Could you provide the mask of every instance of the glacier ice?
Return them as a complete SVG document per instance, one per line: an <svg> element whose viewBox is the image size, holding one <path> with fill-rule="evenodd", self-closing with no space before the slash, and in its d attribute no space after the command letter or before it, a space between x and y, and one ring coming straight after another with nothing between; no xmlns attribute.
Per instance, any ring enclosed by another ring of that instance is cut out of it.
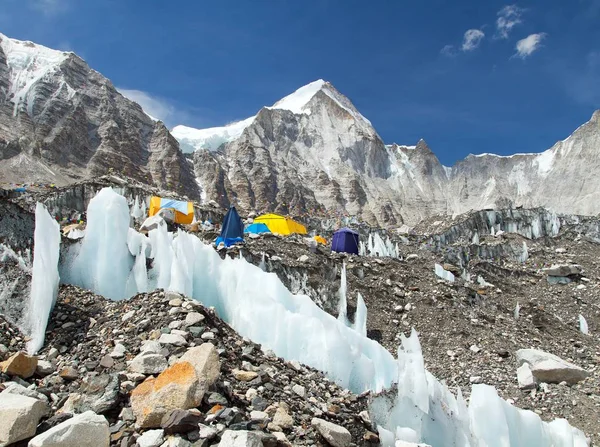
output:
<svg viewBox="0 0 600 447"><path fill-rule="evenodd" d="M455 280L453 273L446 270L439 264L435 263L435 268L434 270L436 275L441 278L450 282L454 282Z"/></svg>
<svg viewBox="0 0 600 447"><path fill-rule="evenodd" d="M357 307L356 311L354 324L353 326L355 330L361 335L366 338L367 334L367 308L362 295L358 292L357 299Z"/></svg>
<svg viewBox="0 0 600 447"><path fill-rule="evenodd" d="M384 257L388 257L399 258L399 252L398 245L393 243L387 236L385 240L377 233L370 233L366 244L360 240L359 245L359 253L361 256Z"/></svg>
<svg viewBox="0 0 600 447"><path fill-rule="evenodd" d="M579 318L579 325L581 333L585 334L586 335L589 333L588 326L586 319L580 313Z"/></svg>
<svg viewBox="0 0 600 447"><path fill-rule="evenodd" d="M344 325L348 326L347 307L347 284L346 269L346 265L344 262L341 271L341 283L340 288L338 293L339 297L338 306L338 320Z"/></svg>
<svg viewBox="0 0 600 447"><path fill-rule="evenodd" d="M293 295L274 273L268 273L242 259L221 258L211 246L205 244L196 236L185 232L169 233L165 224L160 224L146 236L138 235L122 223L130 218L127 204L112 190L104 189L91 201L88 211L88 226L83 241L76 243L79 248L69 253L63 268L70 282L103 294L110 293L117 299L132 295L143 281L143 266L136 267L137 261L149 256L152 260L145 283L149 290L160 287L187 295L215 308L216 312L241 335L248 338L288 360L296 360L322 371L340 385L356 393L368 390L382 393L373 397L370 407L372 420L377 424L383 444L393 446L396 441L420 441L436 446L585 446L588 442L583 434L561 419L546 425L535 413L517 409L499 398L493 387L474 385L469 407L459 391L456 396L425 369L420 345L415 331L408 337L403 336L397 360L378 343L364 336L366 308L361 296L354 325L350 326L323 311L307 295ZM386 391L394 384L397 392ZM93 247L97 250L94 257L89 254ZM270 325L261 324L268 318Z"/></svg>
<svg viewBox="0 0 600 447"><path fill-rule="evenodd" d="M33 261L30 299L26 310L27 318L25 324L29 325L30 340L27 345L28 353L33 354L40 350L43 346L48 318L56 300L59 281L58 263L60 251L60 227L42 204L36 203L34 239L35 248Z"/></svg>

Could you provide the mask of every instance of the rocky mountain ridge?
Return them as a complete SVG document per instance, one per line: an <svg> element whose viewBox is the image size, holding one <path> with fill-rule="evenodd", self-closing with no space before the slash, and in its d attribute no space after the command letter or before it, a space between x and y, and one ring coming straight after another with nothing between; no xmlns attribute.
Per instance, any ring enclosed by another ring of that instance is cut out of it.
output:
<svg viewBox="0 0 600 447"><path fill-rule="evenodd" d="M34 182L64 184L113 172L206 202L213 200L225 207L233 203L247 211L273 211L301 217L318 216L339 219L351 216L374 225L389 227L415 224L435 214L457 215L473 210L518 207L546 207L558 213L592 215L600 213L599 186L600 111L568 137L543 153L502 157L489 154L470 156L451 167L443 166L423 139L413 146L385 144L370 122L331 83L321 80L309 84L245 120L224 127L198 130L176 125L171 134L164 125L148 116L138 105L122 96L110 81L92 69L79 56L0 36L0 173L4 182Z"/></svg>
<svg viewBox="0 0 600 447"><path fill-rule="evenodd" d="M121 95L108 79L89 67L85 61L73 53L52 50L37 44L15 40L0 34L0 172L4 182L37 182L63 184L112 172L121 172L145 183L176 190L196 198L197 192L190 164L181 153L177 143L162 122L153 120L143 112L140 106Z"/></svg>

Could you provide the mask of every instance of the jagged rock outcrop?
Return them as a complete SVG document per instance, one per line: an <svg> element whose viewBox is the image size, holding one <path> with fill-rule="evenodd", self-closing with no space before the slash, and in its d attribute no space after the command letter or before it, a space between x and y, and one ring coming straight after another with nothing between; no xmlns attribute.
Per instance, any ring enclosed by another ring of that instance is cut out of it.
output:
<svg viewBox="0 0 600 447"><path fill-rule="evenodd" d="M198 193L191 165L180 151L177 143L162 122L154 120L144 113L139 105L122 96L107 78L90 68L85 61L73 53L52 50L33 43L14 40L0 34L0 174L4 182L35 182L65 184L84 178L94 177L109 172L122 173L143 182L196 197Z"/></svg>

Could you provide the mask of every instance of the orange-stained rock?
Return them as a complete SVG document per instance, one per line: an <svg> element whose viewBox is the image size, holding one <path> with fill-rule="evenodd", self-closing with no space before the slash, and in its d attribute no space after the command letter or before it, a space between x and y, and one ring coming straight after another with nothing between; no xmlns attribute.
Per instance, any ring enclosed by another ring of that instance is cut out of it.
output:
<svg viewBox="0 0 600 447"><path fill-rule="evenodd" d="M150 377L133 390L130 398L132 409L136 418L136 425L141 428L150 428L159 427L163 416L175 409L189 409L199 406L208 387L206 378L198 375L193 365L189 362L181 361L163 371L156 379Z"/></svg>
<svg viewBox="0 0 600 447"><path fill-rule="evenodd" d="M35 373L38 361L37 357L33 356L30 356L23 352L17 352L5 361L0 363L0 371L8 375L14 376L18 376L25 379L30 377Z"/></svg>

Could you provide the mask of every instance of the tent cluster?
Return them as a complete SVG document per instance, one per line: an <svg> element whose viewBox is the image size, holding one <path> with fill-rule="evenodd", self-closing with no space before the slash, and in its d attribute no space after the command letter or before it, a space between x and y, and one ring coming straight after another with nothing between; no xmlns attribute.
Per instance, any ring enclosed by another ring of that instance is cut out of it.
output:
<svg viewBox="0 0 600 447"><path fill-rule="evenodd" d="M254 219L252 223L244 228L244 224L235 207L231 206L224 219L219 237L215 241L217 245L222 244L226 247L242 242L245 234L258 234L271 233L286 236L293 234L308 235L306 227L300 223L288 217L276 214L264 214ZM192 202L181 201L153 196L150 200L149 217L159 215L169 222L180 224L191 224L194 220L194 210ZM341 252L359 255L359 234L355 231L348 228L341 228L334 233L331 243L331 250L335 252ZM317 235L312 238L319 244L327 245L327 240L321 236Z"/></svg>

